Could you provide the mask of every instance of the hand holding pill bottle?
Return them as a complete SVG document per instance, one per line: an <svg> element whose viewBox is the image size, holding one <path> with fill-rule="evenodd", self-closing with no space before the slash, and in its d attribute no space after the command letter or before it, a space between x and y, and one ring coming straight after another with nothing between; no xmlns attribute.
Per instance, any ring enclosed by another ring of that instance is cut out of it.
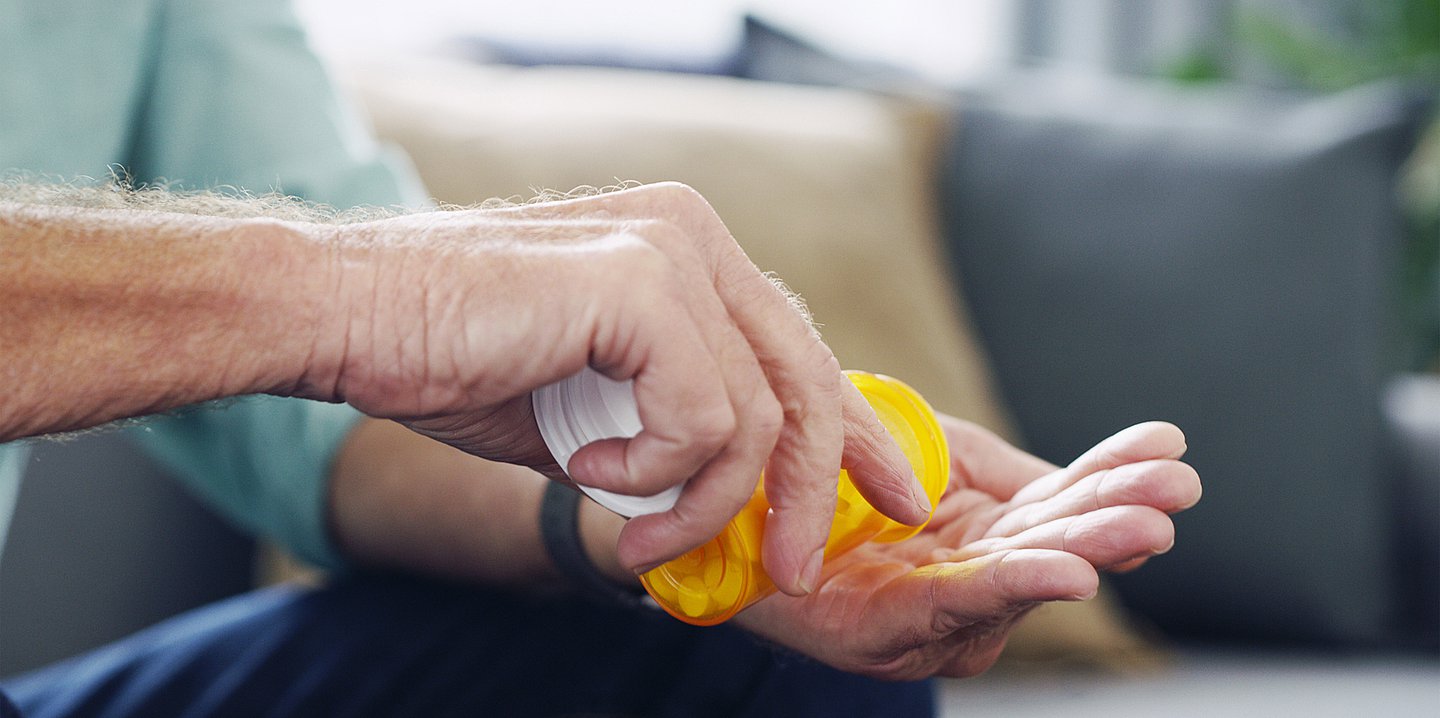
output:
<svg viewBox="0 0 1440 718"><path fill-rule="evenodd" d="M727 620L746 607L777 591L761 564L761 547L768 506L761 481L758 476L755 491L748 502L715 539L640 576L647 593L667 612L686 623L712 626ZM582 446L599 439L634 436L642 428L629 382L617 382L587 368L573 377L535 391L533 402L541 433L560 467L568 467L569 458ZM855 384L911 464L925 491L933 511L949 482L949 447L933 411L916 391L894 378L861 372L846 372L849 379ZM868 504L842 469L838 480L836 509L824 553L827 560L870 541L896 542L917 534L924 526L909 526L890 520ZM626 517L667 510L677 500L682 486L648 497L629 496L583 486L579 487L600 504Z"/></svg>

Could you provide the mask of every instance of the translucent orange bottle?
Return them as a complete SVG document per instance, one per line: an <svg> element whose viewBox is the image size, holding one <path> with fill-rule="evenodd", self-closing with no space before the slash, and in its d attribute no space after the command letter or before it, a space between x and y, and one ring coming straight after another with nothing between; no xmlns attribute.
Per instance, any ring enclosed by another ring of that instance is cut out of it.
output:
<svg viewBox="0 0 1440 718"><path fill-rule="evenodd" d="M685 622L698 625L718 624L777 590L760 563L765 521L769 506L760 480L750 500L715 539L642 575L641 580L650 596L667 612ZM561 383L535 392L535 406L542 433L562 467L579 446L609 436L633 436L641 427L631 399L627 408L624 398L630 388L596 375L580 381L577 374L566 389ZM949 481L949 448L932 409L916 391L894 378L861 372L846 372L910 462L930 501L932 512ZM827 560L869 541L892 542L908 539L924 527L903 525L886 517L867 504L844 470L838 480L837 505L825 551ZM654 497L630 497L581 487L601 504L629 516L665 510L673 504L678 488ZM590 410L576 411L574 407L588 403Z"/></svg>

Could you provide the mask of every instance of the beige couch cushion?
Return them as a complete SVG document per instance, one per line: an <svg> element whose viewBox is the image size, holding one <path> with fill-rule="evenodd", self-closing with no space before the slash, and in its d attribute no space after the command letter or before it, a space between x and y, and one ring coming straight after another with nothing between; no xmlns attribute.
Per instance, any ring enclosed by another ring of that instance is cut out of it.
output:
<svg viewBox="0 0 1440 718"><path fill-rule="evenodd" d="M784 86L733 79L577 68L501 68L441 62L346 62L344 75L354 84L381 137L406 149L437 200L471 205L491 197L525 199L542 190L678 179L705 194L758 267L775 272L804 297L843 366L891 374L912 384L939 409L1012 435L983 353L940 256L932 189L938 114L919 106L848 90ZM1128 658L1144 644L1124 627L1119 612L1104 598L1090 603L1050 606L1016 632L1006 657L1111 663Z"/></svg>

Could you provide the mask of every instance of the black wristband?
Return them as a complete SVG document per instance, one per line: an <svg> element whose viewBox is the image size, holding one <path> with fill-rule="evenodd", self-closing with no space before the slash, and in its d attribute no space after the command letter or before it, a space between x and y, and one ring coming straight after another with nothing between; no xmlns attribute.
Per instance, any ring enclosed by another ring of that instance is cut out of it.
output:
<svg viewBox="0 0 1440 718"><path fill-rule="evenodd" d="M542 538L547 552L562 576L588 596L609 603L632 607L645 606L647 597L637 584L634 590L628 590L609 579L597 569L586 554L579 535L579 508L582 497L578 492L560 483L552 481L547 484L542 501L540 519Z"/></svg>

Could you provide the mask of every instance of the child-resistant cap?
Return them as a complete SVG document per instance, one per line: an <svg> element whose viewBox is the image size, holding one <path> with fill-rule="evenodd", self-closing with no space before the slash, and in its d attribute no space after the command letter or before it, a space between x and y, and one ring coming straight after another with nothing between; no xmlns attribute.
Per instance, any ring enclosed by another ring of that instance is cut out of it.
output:
<svg viewBox="0 0 1440 718"><path fill-rule="evenodd" d="M532 394L533 411L542 437L555 460L569 476L569 460L582 446L606 438L630 438L640 433L642 426L631 380L616 381L587 366L568 378L535 390ZM630 517L666 511L674 505L684 485L677 485L651 496L628 495L586 486L577 482L577 486L599 504L620 515Z"/></svg>

